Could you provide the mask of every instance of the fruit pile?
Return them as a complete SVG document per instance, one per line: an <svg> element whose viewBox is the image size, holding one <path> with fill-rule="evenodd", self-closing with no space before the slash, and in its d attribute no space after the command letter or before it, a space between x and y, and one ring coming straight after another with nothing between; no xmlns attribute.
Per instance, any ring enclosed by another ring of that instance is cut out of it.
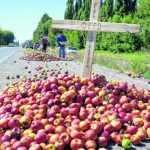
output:
<svg viewBox="0 0 150 150"><path fill-rule="evenodd" d="M88 79L66 73L60 77L53 77L45 79L31 78L23 78L22 81L10 84L4 89L0 95L0 150L65 150L69 149L76 150L101 150L108 146L111 141L112 141L120 145L126 149L132 147L132 144L138 145L142 141L146 139L150 140L150 90L138 90L133 86L129 86L125 83L113 82L107 82L104 76L94 75L89 79Z"/></svg>
<svg viewBox="0 0 150 150"><path fill-rule="evenodd" d="M48 61L46 62L55 61L71 61L74 59L70 57L71 58L67 57L69 58L60 58L56 55L52 55L45 53L32 53L30 54L25 54L24 56L20 57L20 59L30 61Z"/></svg>

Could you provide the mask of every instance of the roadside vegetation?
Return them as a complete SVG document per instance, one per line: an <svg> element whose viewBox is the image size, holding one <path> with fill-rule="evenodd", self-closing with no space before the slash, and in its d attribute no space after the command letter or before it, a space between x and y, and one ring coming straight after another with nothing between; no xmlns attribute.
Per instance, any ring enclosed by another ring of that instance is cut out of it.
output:
<svg viewBox="0 0 150 150"><path fill-rule="evenodd" d="M8 45L8 44L13 42L15 38L14 34L13 33L13 32L6 30L1 30L0 28L0 46L3 46Z"/></svg>
<svg viewBox="0 0 150 150"><path fill-rule="evenodd" d="M118 70L134 77L141 77L141 76L145 78L150 79L150 53L148 52L141 52L123 53L115 53L107 51L95 51L94 58L94 63L99 65L102 66L112 69ZM84 54L84 50L80 50L79 52L78 59L79 61L83 61Z"/></svg>

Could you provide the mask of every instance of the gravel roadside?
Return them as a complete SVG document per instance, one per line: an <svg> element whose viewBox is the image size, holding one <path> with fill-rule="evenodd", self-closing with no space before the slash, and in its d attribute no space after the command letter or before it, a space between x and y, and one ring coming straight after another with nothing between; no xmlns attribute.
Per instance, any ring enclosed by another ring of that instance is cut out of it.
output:
<svg viewBox="0 0 150 150"><path fill-rule="evenodd" d="M70 72L68 73L74 74L81 75L82 65L81 63L77 62L72 62L74 61L68 62L48 62L48 68L46 67L45 63L38 61L40 62L30 62L19 59L21 57L22 53L20 50L19 52L15 53L8 61L0 64L0 91L7 85L5 84L13 81L18 79L15 76L19 74L21 76L23 75L33 77L33 75L37 73L37 72L35 69L35 67L41 66L45 68L46 69L57 69L61 68L62 70L62 72L67 70ZM120 72L105 68L94 65L93 68L93 72L96 73L105 75L106 79L109 80L116 80L124 82L126 82L129 84L135 84L136 87L140 89L150 89L150 84L148 84L148 80L136 78L132 78L124 74L120 73ZM150 142L148 141L146 141L136 148L135 146L130 150L150 150ZM109 149L110 150L122 150L124 149L116 145L110 144ZM14 79L9 79L11 80L6 79L6 75L7 77L9 74L10 78L14 77ZM25 67L28 67L26 70ZM31 73L29 72L30 70L31 72Z"/></svg>
<svg viewBox="0 0 150 150"><path fill-rule="evenodd" d="M11 57L11 58L3 63L0 63L0 90L5 87L6 83L16 79L12 79L8 80L7 81L6 76L10 75L8 76L12 77L16 77L17 74L22 75L33 77L32 76L37 73L35 69L35 67L40 66L45 67L43 68L47 69L45 64L46 64L45 62L37 61L38 62L33 61L32 63L30 60L30 62L19 59L22 55L22 52L20 51L16 53ZM148 80L141 78L134 78L130 77L127 75L114 70L102 67L97 66L99 65L94 65L93 68L93 73L97 73L101 75L105 75L105 76L108 81L113 80L117 80L121 82L126 82L130 85L135 84L135 86L139 89L150 89L150 84L148 84ZM48 68L51 69L57 69L62 68L62 72L67 70L70 72L68 73L74 74L81 75L82 68L82 64L78 62L71 61L69 62L54 61L52 62L48 62ZM25 67L28 67L28 69L25 69ZM31 71L31 73L28 73L28 71ZM16 63L13 62L16 61Z"/></svg>

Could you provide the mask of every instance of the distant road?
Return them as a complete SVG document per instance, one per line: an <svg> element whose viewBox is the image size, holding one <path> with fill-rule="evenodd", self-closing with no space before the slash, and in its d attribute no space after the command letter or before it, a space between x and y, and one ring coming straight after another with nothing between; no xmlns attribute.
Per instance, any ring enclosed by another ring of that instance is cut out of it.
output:
<svg viewBox="0 0 150 150"><path fill-rule="evenodd" d="M1 60L8 59L6 58L12 55L12 54L21 49L21 47L0 47L0 61L3 61Z"/></svg>

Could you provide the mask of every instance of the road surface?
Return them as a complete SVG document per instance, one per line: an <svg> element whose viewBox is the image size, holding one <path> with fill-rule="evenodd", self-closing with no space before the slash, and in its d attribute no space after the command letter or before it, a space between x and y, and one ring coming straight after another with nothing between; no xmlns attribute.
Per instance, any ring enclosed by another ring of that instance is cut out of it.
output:
<svg viewBox="0 0 150 150"><path fill-rule="evenodd" d="M21 47L0 47L0 62L2 62L8 58L12 55L17 51L21 49Z"/></svg>

